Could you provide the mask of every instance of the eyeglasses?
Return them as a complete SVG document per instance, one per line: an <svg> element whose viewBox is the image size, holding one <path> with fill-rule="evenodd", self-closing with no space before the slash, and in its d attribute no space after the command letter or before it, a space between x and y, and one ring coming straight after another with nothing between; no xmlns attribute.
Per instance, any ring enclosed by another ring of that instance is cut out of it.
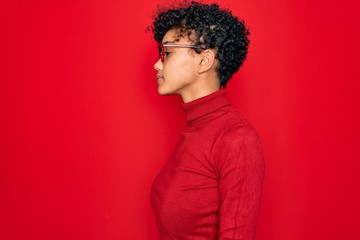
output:
<svg viewBox="0 0 360 240"><path fill-rule="evenodd" d="M169 47L186 48L190 48L200 50L204 49L201 47L196 45L182 44L164 43L166 44L160 43L159 44L159 53L161 61L162 62L164 62L166 60L166 56L165 47Z"/></svg>

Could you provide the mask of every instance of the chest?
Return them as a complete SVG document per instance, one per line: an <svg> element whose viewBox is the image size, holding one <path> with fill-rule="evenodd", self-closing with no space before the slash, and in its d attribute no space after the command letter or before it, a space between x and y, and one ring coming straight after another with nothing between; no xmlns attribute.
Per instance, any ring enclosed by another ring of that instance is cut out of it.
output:
<svg viewBox="0 0 360 240"><path fill-rule="evenodd" d="M204 216L211 218L206 220L208 222L216 222L219 205L218 182L216 167L212 158L212 153L213 139L204 139L204 136L197 135L199 134L184 132L181 137L170 158L153 183L151 194L151 201L154 209L156 209L158 221L169 229L177 229L181 232L186 231L187 225L194 226L205 220Z"/></svg>

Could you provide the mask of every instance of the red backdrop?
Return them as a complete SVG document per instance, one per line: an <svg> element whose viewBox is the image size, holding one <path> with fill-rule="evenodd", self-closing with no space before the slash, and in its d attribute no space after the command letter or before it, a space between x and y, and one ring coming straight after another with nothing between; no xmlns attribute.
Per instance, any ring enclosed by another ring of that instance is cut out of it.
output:
<svg viewBox="0 0 360 240"><path fill-rule="evenodd" d="M145 29L150 23L157 1L93 1L5 1L0 9L1 35L1 80L0 213L0 238L8 240L17 239L120 239L129 240L157 239L157 231L149 200L149 190L155 176L167 159L178 138L178 134L185 125L179 96L161 97L157 95L157 82L153 65L157 59L157 47L150 33L145 33ZM266 155L266 177L257 233L258 240L360 239L359 226L360 207L359 178L359 102L359 22L357 0L331 1L284 1L280 0L260 1L221 0L222 6L231 8L235 14L245 19L251 30L251 44L248 58L244 66L228 85L228 97L257 129L263 141Z"/></svg>

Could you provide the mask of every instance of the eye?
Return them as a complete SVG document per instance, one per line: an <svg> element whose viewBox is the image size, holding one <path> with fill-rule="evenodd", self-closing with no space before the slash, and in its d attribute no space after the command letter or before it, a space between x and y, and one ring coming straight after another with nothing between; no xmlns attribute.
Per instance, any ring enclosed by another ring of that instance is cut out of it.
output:
<svg viewBox="0 0 360 240"><path fill-rule="evenodd" d="M164 53L167 57L171 52L164 52Z"/></svg>

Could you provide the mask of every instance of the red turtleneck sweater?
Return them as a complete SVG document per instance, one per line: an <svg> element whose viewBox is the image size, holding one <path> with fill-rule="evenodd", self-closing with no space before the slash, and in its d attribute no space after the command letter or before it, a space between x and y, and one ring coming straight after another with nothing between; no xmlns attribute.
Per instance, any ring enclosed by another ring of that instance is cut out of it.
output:
<svg viewBox="0 0 360 240"><path fill-rule="evenodd" d="M156 218L161 240L226 240L254 240L255 231L264 175L264 163L262 147L258 136L256 132L238 111L234 109L225 97L225 90L221 90L183 105L186 116L187 128L181 133L181 137L169 160L154 181L151 191L151 202Z"/></svg>

